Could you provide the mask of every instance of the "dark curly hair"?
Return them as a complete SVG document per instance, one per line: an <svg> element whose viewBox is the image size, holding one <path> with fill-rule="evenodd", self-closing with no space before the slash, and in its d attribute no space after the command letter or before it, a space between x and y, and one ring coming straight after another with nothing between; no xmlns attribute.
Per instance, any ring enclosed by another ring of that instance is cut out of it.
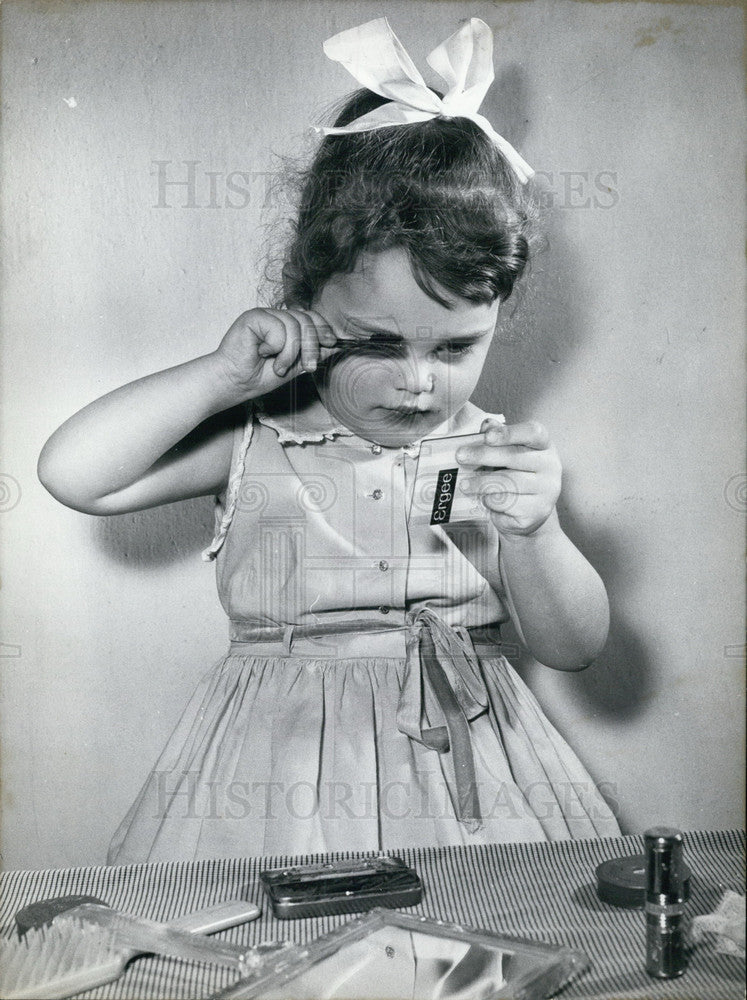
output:
<svg viewBox="0 0 747 1000"><path fill-rule="evenodd" d="M476 124L465 118L437 118L428 121L358 133L326 136L302 179L299 208L282 269L283 303L307 308L332 275L352 271L361 252L401 247L407 251L416 281L428 295L446 307L450 305L442 290L477 304L507 299L528 262L533 203L499 150ZM388 101L365 88L348 97L334 123L341 127Z"/></svg>

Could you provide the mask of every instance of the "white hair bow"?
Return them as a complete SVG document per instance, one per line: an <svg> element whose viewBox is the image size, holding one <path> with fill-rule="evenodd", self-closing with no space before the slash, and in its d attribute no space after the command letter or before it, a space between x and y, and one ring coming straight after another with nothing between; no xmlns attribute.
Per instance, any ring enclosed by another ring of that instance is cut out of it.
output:
<svg viewBox="0 0 747 1000"><path fill-rule="evenodd" d="M427 55L427 63L447 84L448 90L442 100L430 90L390 26L386 16L340 32L323 43L324 52L331 60L339 62L361 85L393 102L381 106L345 126L316 129L327 135L354 133L427 120L436 117L464 117L470 119L484 131L503 154L522 183L526 183L535 173L510 144L492 128L490 122L477 112L494 77L492 31L482 19L473 18Z"/></svg>

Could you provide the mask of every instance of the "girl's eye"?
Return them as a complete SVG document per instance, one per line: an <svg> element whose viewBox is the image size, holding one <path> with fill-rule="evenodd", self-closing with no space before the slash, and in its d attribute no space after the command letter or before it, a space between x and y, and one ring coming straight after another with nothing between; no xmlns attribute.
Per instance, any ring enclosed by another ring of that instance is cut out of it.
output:
<svg viewBox="0 0 747 1000"><path fill-rule="evenodd" d="M470 343L448 342L439 347L437 351L448 358L457 358L469 354L472 350L474 345Z"/></svg>
<svg viewBox="0 0 747 1000"><path fill-rule="evenodd" d="M403 351L403 347L402 342L394 339L389 340L385 339L372 338L363 342L360 349L362 353L370 353L387 358L396 358L402 355Z"/></svg>

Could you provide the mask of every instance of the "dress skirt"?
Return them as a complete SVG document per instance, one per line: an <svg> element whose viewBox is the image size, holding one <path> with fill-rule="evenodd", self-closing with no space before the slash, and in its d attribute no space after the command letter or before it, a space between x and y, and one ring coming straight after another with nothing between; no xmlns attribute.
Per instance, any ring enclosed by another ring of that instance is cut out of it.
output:
<svg viewBox="0 0 747 1000"><path fill-rule="evenodd" d="M108 861L113 864L260 855L301 855L340 851L371 851L423 846L546 840L619 835L619 828L612 812L578 758L543 713L535 698L496 646L475 647L477 666L485 695L484 706L468 723L481 820L469 823L457 817L457 781L450 747L440 753L402 730L402 720L422 692L423 676L413 676L406 656L362 655L381 652L381 637L357 635L330 651L312 640L303 640L284 650L278 643L232 643L229 654L201 680L159 759L111 842Z"/></svg>

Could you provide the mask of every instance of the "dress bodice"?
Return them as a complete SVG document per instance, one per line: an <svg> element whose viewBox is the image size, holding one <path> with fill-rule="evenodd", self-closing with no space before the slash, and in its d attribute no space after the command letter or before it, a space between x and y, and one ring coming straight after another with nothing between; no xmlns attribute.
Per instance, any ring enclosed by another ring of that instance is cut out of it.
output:
<svg viewBox="0 0 747 1000"><path fill-rule="evenodd" d="M236 439L231 476L221 504L217 535L205 556L216 559L219 594L230 619L258 625L332 623L365 616L395 624L409 612L430 606L449 624L472 626L505 621L508 617L498 577L498 533L490 521L442 527L408 523L408 512L417 458L423 441L440 436L476 433L487 414L469 402L420 441L405 447L381 447L336 424L314 391L290 407L287 396L248 406L246 425Z"/></svg>

